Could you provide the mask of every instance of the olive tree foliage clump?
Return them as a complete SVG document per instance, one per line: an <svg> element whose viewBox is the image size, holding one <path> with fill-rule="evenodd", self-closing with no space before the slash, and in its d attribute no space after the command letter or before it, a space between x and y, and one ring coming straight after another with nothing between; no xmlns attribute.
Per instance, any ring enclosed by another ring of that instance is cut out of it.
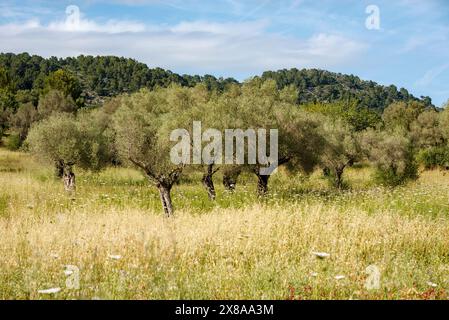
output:
<svg viewBox="0 0 449 320"><path fill-rule="evenodd" d="M369 160L375 165L377 170L376 175L377 180L384 184L394 186L402 184L408 180L416 179L418 176L418 170L414 155L412 143L410 139L402 130L397 129L395 130L388 130L384 131L368 130L363 134L362 141L363 149Z"/></svg>
<svg viewBox="0 0 449 320"><path fill-rule="evenodd" d="M231 93L223 95L217 103L213 113L217 128L232 129L245 129L265 130L266 134L265 141L258 141L257 143L266 147L266 157L270 156L272 143L270 136L270 129L278 129L278 161L277 166L284 165L291 171L299 170L307 172L311 172L319 160L319 155L321 151L323 138L319 131L320 121L318 116L300 110L296 104L297 98L297 90L292 87L286 87L280 91L273 80L264 81L259 78L255 78L244 83L240 90L235 90ZM246 142L245 157L246 164L241 167L254 173L257 178L257 192L260 197L268 193L268 182L272 173L262 173L260 169L267 166L258 163L254 164L248 163L248 151L250 147L256 148L250 143L249 138L245 138Z"/></svg>
<svg viewBox="0 0 449 320"><path fill-rule="evenodd" d="M23 104L17 109L16 113L11 116L10 119L11 126L12 128L18 136L21 143L26 140L27 135L30 128L33 123L39 120L39 116L38 112L36 108L32 103L28 102L28 103Z"/></svg>
<svg viewBox="0 0 449 320"><path fill-rule="evenodd" d="M74 115L56 113L46 119L34 124L31 128L26 141L26 144L31 152L40 158L55 165L56 170L62 170L62 175L66 191L75 191L75 180L74 165L84 169L97 170L101 169L107 162L109 150L108 141L103 135L102 127L98 126L95 112L87 114L80 114L77 119Z"/></svg>
<svg viewBox="0 0 449 320"><path fill-rule="evenodd" d="M421 149L440 146L444 144L445 140L442 128L439 123L440 121L440 115L437 111L433 110L427 110L418 115L416 119L411 125L411 135L412 141L414 146Z"/></svg>
<svg viewBox="0 0 449 320"><path fill-rule="evenodd" d="M77 106L73 99L70 95L65 95L65 93L59 90L51 90L39 99L39 103L37 108L40 118L46 118L50 116L54 113L75 113L78 107Z"/></svg>
<svg viewBox="0 0 449 320"><path fill-rule="evenodd" d="M350 126L341 120L326 119L323 123L322 129L325 139L325 144L321 158L321 164L330 171L331 182L336 188L340 189L344 187L343 175L345 168L346 168L361 160L363 155L360 140L360 133L352 131Z"/></svg>
<svg viewBox="0 0 449 320"><path fill-rule="evenodd" d="M317 102L304 105L300 107L308 112L319 113L329 117L332 119L338 119L350 127L351 131L359 132L369 128L375 128L379 127L382 121L381 116L378 111L377 111L360 106L359 100L351 99L344 99L344 100L325 103Z"/></svg>
<svg viewBox="0 0 449 320"><path fill-rule="evenodd" d="M449 168L449 146L447 142L446 134L445 130L448 130L444 123L445 112L438 112L434 110L429 110L420 114L416 120L411 124L411 136L414 146L417 150L417 160L423 165L425 169L445 168Z"/></svg>
<svg viewBox="0 0 449 320"><path fill-rule="evenodd" d="M169 99L167 103L172 106L175 110L181 106L181 110L172 118L171 127L183 128L193 140L194 137L193 126L194 122L200 123L202 132L212 128L216 129L218 124L216 120L221 110L217 106L218 93L214 91L210 91L204 84L198 84L190 89L174 86L167 91ZM215 200L216 196L215 186L213 180L213 176L221 169L214 159L208 159L209 161L198 164L191 163L191 169L201 170L203 173L201 180L210 200ZM190 141L191 152L199 154L207 142L201 137L200 146L201 144L201 150L196 150L194 143Z"/></svg>
<svg viewBox="0 0 449 320"><path fill-rule="evenodd" d="M171 197L171 190L174 184L178 181L183 170L185 164L172 164L170 157L170 151L173 145L170 139L171 131L178 128L186 128L192 124L180 125L178 118L182 118L182 113L190 107L191 101L188 90L175 87L167 89L158 89L154 91L143 90L123 98L120 106L113 116L113 125L115 132L116 146L121 159L125 162L129 162L143 171L150 183L157 187L165 214L170 217L173 213L173 207Z"/></svg>
<svg viewBox="0 0 449 320"><path fill-rule="evenodd" d="M397 102L390 105L385 109L383 113L382 118L387 129L392 129L399 128L408 132L411 130L411 125L418 117L422 113L426 110L426 106L424 103L417 101L411 101L407 102Z"/></svg>
<svg viewBox="0 0 449 320"><path fill-rule="evenodd" d="M440 114L439 124L441 132L447 144L449 145L449 101L445 108Z"/></svg>

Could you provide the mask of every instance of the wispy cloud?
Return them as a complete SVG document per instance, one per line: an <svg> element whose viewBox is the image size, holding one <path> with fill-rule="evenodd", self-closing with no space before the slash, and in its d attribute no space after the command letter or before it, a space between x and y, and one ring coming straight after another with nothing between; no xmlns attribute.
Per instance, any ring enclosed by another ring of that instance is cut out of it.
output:
<svg viewBox="0 0 449 320"><path fill-rule="evenodd" d="M108 20L103 22L87 19L80 13L78 18L74 20L73 16L43 24L34 18L19 24L5 24L0 26L0 39L3 51L19 52L26 51L47 56L51 55L66 56L81 54L110 54L137 58L153 66L160 66L180 72L211 73L218 71L224 76L230 76L256 73L269 69L300 67L330 68L356 60L366 48L365 44L335 33L320 33L302 38L285 36L267 31L270 21L264 20L233 22L185 21L170 25L154 25L133 21Z"/></svg>
<svg viewBox="0 0 449 320"><path fill-rule="evenodd" d="M430 85L433 81L446 71L449 67L449 63L446 63L446 64L438 66L427 71L416 83L417 86L426 87Z"/></svg>

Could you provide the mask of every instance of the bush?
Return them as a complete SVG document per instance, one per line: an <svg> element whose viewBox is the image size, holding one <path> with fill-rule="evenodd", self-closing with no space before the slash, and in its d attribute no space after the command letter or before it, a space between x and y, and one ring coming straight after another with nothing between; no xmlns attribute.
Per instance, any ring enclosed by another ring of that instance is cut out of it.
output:
<svg viewBox="0 0 449 320"><path fill-rule="evenodd" d="M5 147L9 150L13 151L18 150L21 146L21 142L20 135L16 133L11 134L5 138Z"/></svg>
<svg viewBox="0 0 449 320"><path fill-rule="evenodd" d="M434 169L440 167L440 168L449 169L449 147L433 147L421 151L418 155L418 159L419 163L423 165L427 169Z"/></svg>
<svg viewBox="0 0 449 320"><path fill-rule="evenodd" d="M372 130L367 130L363 136L363 147L368 156L369 160L374 164L377 170L375 177L378 182L386 185L395 186L405 183L408 180L412 180L418 178L418 168L410 139L400 130L386 131L379 132Z"/></svg>
<svg viewBox="0 0 449 320"><path fill-rule="evenodd" d="M375 174L375 180L379 183L390 186L397 186L405 183L410 180L414 180L418 178L418 167L415 161L410 161L402 172L398 172L393 168L383 169L378 167Z"/></svg>

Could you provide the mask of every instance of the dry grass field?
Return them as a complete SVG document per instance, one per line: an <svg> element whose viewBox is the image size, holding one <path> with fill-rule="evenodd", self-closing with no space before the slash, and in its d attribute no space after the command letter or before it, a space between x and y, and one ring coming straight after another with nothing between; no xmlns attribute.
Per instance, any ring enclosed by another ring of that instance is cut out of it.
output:
<svg viewBox="0 0 449 320"><path fill-rule="evenodd" d="M217 202L209 201L195 174L189 175L173 191L173 202L176 208L175 217L170 219L163 218L157 191L149 186L141 174L131 169L110 168L100 173L77 172L77 194L69 196L65 193L61 182L53 178L52 168L40 165L27 155L0 149L0 299L449 299L449 174L441 171L422 172L418 180L395 189L375 185L370 180L370 168L353 168L344 176L351 187L344 191L334 191L318 172L308 178L300 176L289 177L281 171L270 181L271 192L267 199L259 201L255 195L255 178L243 175L234 194L225 192L216 176ZM379 288L366 288L370 276L366 268L375 265L380 274ZM70 285L74 270L79 279L79 288ZM39 293L48 288L61 288L57 293ZM330 255L321 259L311 252L324 252Z"/></svg>

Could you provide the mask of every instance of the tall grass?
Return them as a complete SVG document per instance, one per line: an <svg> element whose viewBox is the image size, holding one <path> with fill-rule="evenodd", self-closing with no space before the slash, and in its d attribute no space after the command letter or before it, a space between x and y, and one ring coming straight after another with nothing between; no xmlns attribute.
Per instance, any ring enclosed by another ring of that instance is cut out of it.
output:
<svg viewBox="0 0 449 320"><path fill-rule="evenodd" d="M199 182L200 174L191 175L186 182L173 189L173 200L177 210L173 219L166 219L162 215L157 192L150 188L142 174L130 169L111 168L99 174L77 172L78 191L75 197L65 195L61 182L52 177L53 169L37 163L27 155L0 150L0 299L9 299L254 299L447 299L449 286L449 175L436 171L422 173L419 181L394 189L373 185L369 168L350 169L345 177L352 188L341 192L333 190L317 171L312 177L288 176L282 171L270 180L271 193L265 201L255 198L255 180L249 175L243 176L234 194L225 192L216 177L218 195L216 203L209 201ZM364 287L368 276L365 271L369 265L376 265L381 274L380 289L369 290ZM79 267L80 289L71 289L66 286L67 275L63 273L67 265ZM38 290L60 286L61 292L54 294L39 294ZM319 259L313 254L314 250L330 253L330 258ZM337 280L338 274L345 277Z"/></svg>

